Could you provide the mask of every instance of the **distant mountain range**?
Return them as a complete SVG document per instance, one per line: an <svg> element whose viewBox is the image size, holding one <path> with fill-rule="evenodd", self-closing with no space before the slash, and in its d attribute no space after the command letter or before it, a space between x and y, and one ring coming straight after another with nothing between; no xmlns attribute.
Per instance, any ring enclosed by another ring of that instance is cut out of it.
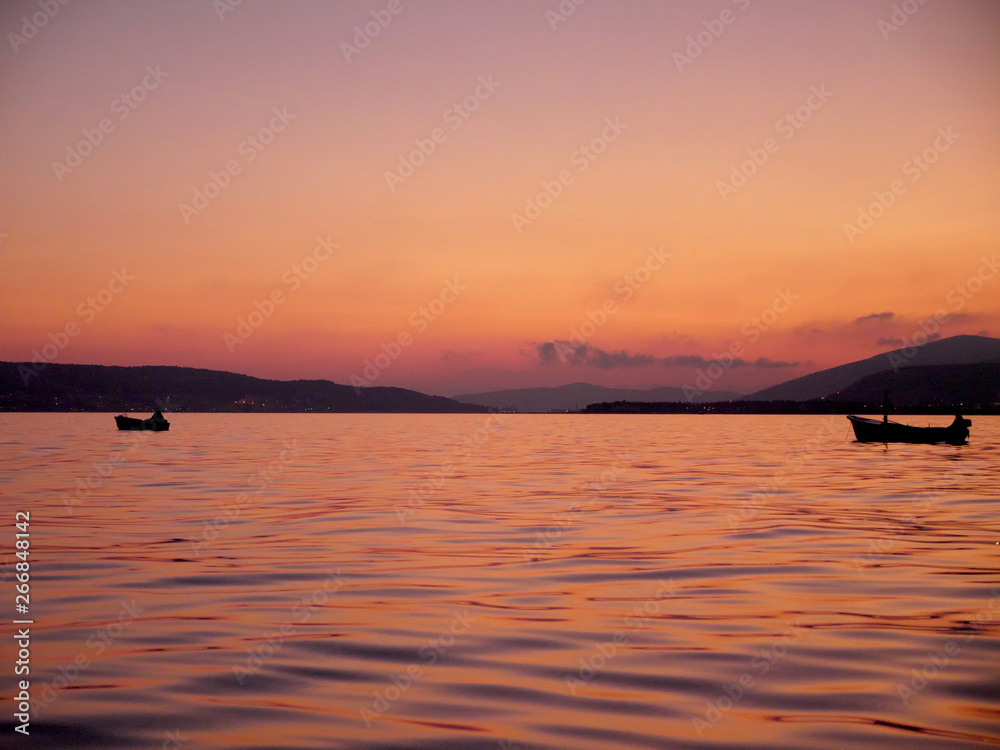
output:
<svg viewBox="0 0 1000 750"><path fill-rule="evenodd" d="M498 409L525 412L579 411L591 403L617 401L669 402L686 401L682 388L663 387L646 390L610 388L584 383L575 383L558 387L515 389L454 396L455 401ZM699 401L727 401L740 398L742 394L726 391L713 391L704 395Z"/></svg>
<svg viewBox="0 0 1000 750"><path fill-rule="evenodd" d="M871 400L871 389L876 389L879 403L886 386L893 392L893 401L901 405L960 403L967 399L983 404L989 389L989 369L923 370L927 367L1000 362L1000 339L981 336L961 335L933 341L913 350L899 349L790 380L748 395L727 391L706 392L692 403L698 404L742 401L755 402L801 402L822 398L839 401ZM664 387L646 390L607 388L584 383L576 383L562 387L518 389L453 396L456 401L499 409L527 412L576 411L593 404L619 402L650 404L674 403L689 404L681 388ZM857 381L881 373L879 377L861 384Z"/></svg>
<svg viewBox="0 0 1000 750"><path fill-rule="evenodd" d="M35 371L31 363L0 362L0 411L147 411L258 412L402 412L445 413L482 412L498 409L525 412L578 411L594 405L589 411L655 412L700 411L808 411L873 408L879 404L887 387L896 409L975 406L981 411L1000 403L1000 339L962 335L930 342L914 350L896 350L794 379L747 396L727 391L708 392L692 406L680 388L618 389L579 383L553 388L518 389L457 396L449 399L400 388L381 387L357 388L324 380L277 381L212 370L167 366L122 367L110 366L48 364Z"/></svg>
<svg viewBox="0 0 1000 750"><path fill-rule="evenodd" d="M743 399L755 401L805 401L817 398L836 398L839 392L851 386L862 378L882 372L889 371L898 374L908 367L971 364L985 362L1000 362L1000 339L981 336L959 335L930 342L914 350L898 349L858 361L802 376L748 395Z"/></svg>
<svg viewBox="0 0 1000 750"><path fill-rule="evenodd" d="M31 363L0 362L0 411L104 411L148 413L157 407L165 411L212 412L389 412L434 413L485 412L486 408L401 388L375 387L358 389L324 380L275 381L213 370L166 366L123 367L88 365L48 364L25 382L21 374L31 370Z"/></svg>
<svg viewBox="0 0 1000 750"><path fill-rule="evenodd" d="M898 350L797 378L727 403L692 404L686 403L669 404L629 401L593 404L586 410L591 413L683 413L687 412L748 413L841 413L848 411L867 413L880 412L883 395L888 389L894 411L1000 413L1000 340L986 337L962 335L931 342L915 350Z"/></svg>

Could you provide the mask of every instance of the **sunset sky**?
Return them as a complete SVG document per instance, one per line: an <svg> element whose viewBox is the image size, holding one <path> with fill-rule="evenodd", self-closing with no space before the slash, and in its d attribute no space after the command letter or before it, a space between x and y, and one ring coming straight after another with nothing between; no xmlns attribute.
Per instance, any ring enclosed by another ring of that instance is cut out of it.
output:
<svg viewBox="0 0 1000 750"><path fill-rule="evenodd" d="M0 7L0 112L3 160L0 172L0 360L25 361L44 348L60 363L190 365L283 379L318 378L407 387L442 395L576 382L647 387L690 384L709 360L737 345L742 360L712 387L747 391L904 345L937 310L952 316L938 334L1000 333L1000 279L988 279L1000 242L1000 5L995 2L716 0L696 3L592 0L289 2L202 0L143 2L7 0Z"/></svg>

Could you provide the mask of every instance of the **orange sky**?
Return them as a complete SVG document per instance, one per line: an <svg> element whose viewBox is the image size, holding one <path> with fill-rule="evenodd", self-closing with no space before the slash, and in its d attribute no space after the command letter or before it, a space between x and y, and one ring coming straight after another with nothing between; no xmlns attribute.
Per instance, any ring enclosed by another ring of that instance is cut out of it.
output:
<svg viewBox="0 0 1000 750"><path fill-rule="evenodd" d="M0 173L0 360L26 361L48 344L53 362L188 365L280 378L319 377L346 383L387 350L367 381L443 394L580 381L633 386L693 384L700 363L741 344L744 362L713 385L743 392L894 347L938 309L954 315L940 335L1000 331L1000 281L986 280L977 293L955 291L977 272L987 276L1000 239L1000 53L1000 6L987 2L891 2L716 1L698 3L586 1L562 19L558 2L263 2L77 2L46 12L38 2L18 0L0 5L0 111L4 165ZM587 351L559 346L606 304L612 312L582 335ZM254 312L275 290L281 300L268 318ZM379 33L366 42L354 29L367 25Z"/></svg>

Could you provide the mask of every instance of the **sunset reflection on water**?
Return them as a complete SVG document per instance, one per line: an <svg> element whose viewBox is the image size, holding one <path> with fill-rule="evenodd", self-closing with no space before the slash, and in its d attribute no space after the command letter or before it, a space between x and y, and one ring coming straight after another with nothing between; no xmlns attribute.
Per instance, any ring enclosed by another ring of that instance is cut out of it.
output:
<svg viewBox="0 0 1000 750"><path fill-rule="evenodd" d="M854 444L841 416L611 416L453 415L247 415L171 414L170 433L119 433L105 414L2 414L0 483L8 514L32 512L32 747L229 748L938 748L1000 744L1000 584L997 470L1000 417L975 417L968 447ZM8 586L14 559L9 545L2 558ZM0 676L4 697L14 693L13 674Z"/></svg>

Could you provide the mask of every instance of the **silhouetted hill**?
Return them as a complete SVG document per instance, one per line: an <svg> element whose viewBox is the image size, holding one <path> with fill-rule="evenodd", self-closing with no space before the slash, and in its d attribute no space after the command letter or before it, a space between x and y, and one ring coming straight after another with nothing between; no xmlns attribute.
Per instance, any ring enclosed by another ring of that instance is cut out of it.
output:
<svg viewBox="0 0 1000 750"><path fill-rule="evenodd" d="M806 400L754 400L744 399L721 403L661 403L622 401L589 404L585 413L644 414L713 413L740 414L881 414L883 394L889 388L893 413L924 414L1000 414L1000 361L959 365L938 365L901 368L897 371L887 370L863 378L846 388L825 397Z"/></svg>
<svg viewBox="0 0 1000 750"><path fill-rule="evenodd" d="M625 401L591 404L581 411L588 414L719 414L774 415L800 414L807 415L834 414L882 415L881 394L877 399L842 401L815 399L807 401L738 401L699 404L682 402L650 403ZM958 413L968 416L1000 414L1000 405L971 405L966 402L951 404L909 405L902 408L894 408L893 414L952 415Z"/></svg>
<svg viewBox="0 0 1000 750"><path fill-rule="evenodd" d="M89 365L49 364L25 384L18 368L23 365L30 369L31 363L0 362L0 411L82 411L149 412L158 407L165 410L195 412L400 412L423 413L483 412L484 408L401 388L375 387L358 389L324 380L275 381L214 370L165 366L124 367Z"/></svg>
<svg viewBox="0 0 1000 750"><path fill-rule="evenodd" d="M899 349L790 380L746 396L746 400L759 401L780 400L803 401L827 396L847 388L860 379L883 371L922 366L966 364L1000 361L1000 339L980 336L960 335L930 342L918 348L913 357L907 357L905 349Z"/></svg>
<svg viewBox="0 0 1000 750"><path fill-rule="evenodd" d="M597 401L629 401L662 402L685 401L683 389L664 387L646 390L610 388L583 383L575 383L559 387L516 389L453 396L454 400L498 409L542 413L553 411L575 411ZM741 394L727 391L707 392L698 402L725 401L740 398Z"/></svg>
<svg viewBox="0 0 1000 750"><path fill-rule="evenodd" d="M887 370L863 378L838 392L826 396L827 401L863 402L880 404L885 390L889 389L894 410L904 410L911 407L943 405L988 405L1000 403L1000 361L961 365L939 365L901 368L897 371Z"/></svg>

